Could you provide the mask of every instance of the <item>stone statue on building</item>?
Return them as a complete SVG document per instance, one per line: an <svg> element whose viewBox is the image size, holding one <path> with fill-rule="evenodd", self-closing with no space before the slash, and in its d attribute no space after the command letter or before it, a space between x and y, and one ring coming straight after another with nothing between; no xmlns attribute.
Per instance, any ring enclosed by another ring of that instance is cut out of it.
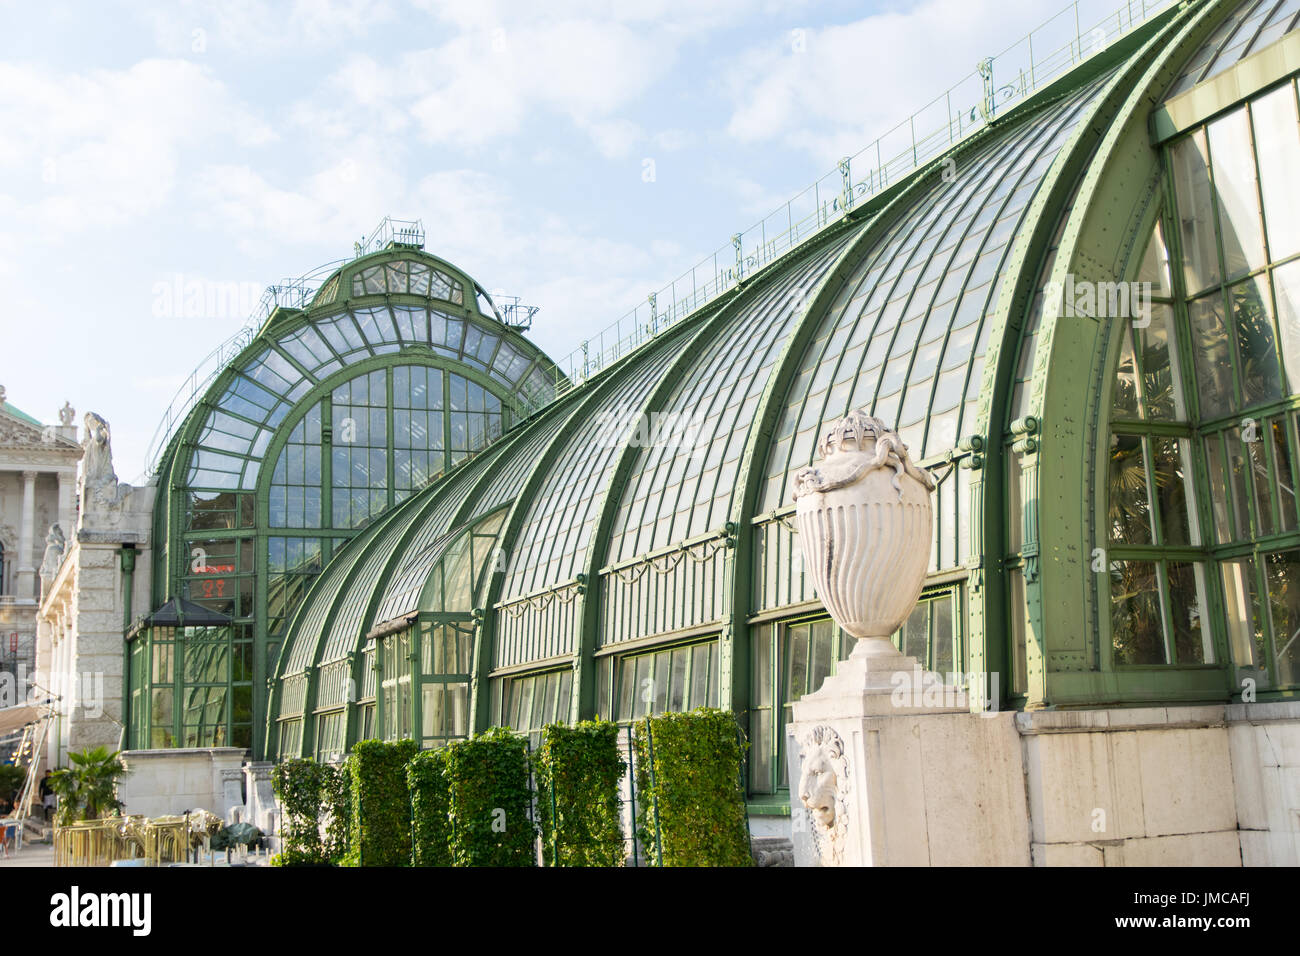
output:
<svg viewBox="0 0 1300 956"><path fill-rule="evenodd" d="M64 406L60 409L58 413L60 421L63 426L71 426L75 419L75 409L71 406L70 402L65 401Z"/></svg>
<svg viewBox="0 0 1300 956"><path fill-rule="evenodd" d="M119 485L112 461L111 434L109 423L95 412L88 412L84 417L85 434L82 444L84 450L79 490L82 503L82 519L92 512L99 516L98 524L116 525L120 519L125 500L131 489L127 484Z"/></svg>
<svg viewBox="0 0 1300 956"><path fill-rule="evenodd" d="M52 579L57 572L61 564L66 545L66 538L59 524L54 524L49 527L46 539L46 546L43 560L39 572L42 579Z"/></svg>
<svg viewBox="0 0 1300 956"><path fill-rule="evenodd" d="M94 412L87 412L84 419L86 433L83 442L84 451L82 480L84 489L97 489L107 486L112 486L115 492L117 480L112 461L111 434L109 423Z"/></svg>

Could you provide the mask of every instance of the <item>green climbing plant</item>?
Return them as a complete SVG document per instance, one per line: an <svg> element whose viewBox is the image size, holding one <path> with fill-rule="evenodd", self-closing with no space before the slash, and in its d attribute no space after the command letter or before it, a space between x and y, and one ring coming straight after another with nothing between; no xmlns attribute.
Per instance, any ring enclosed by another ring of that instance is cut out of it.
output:
<svg viewBox="0 0 1300 956"><path fill-rule="evenodd" d="M363 866L411 866L411 801L407 778L407 766L418 751L415 740L405 739L391 742L376 740L361 741L354 745L349 761L351 821L347 864Z"/></svg>
<svg viewBox="0 0 1300 956"><path fill-rule="evenodd" d="M412 865L419 867L445 867L451 865L451 830L449 820L449 781L447 775L447 747L432 751L423 751L415 755L407 766L407 774L412 810Z"/></svg>
<svg viewBox="0 0 1300 956"><path fill-rule="evenodd" d="M445 748L449 798L450 855L453 866L531 866L535 864L535 829L530 816L531 797L527 739L503 728L493 728L466 740L454 741Z"/></svg>
<svg viewBox="0 0 1300 956"><path fill-rule="evenodd" d="M639 720L633 728L638 802L637 833L652 862L665 866L752 866L742 775L742 760L748 746L731 712L700 707L690 713L665 713Z"/></svg>
<svg viewBox="0 0 1300 956"><path fill-rule="evenodd" d="M554 723L544 728L541 747L532 757L537 790L537 816L541 826L543 858L547 866L623 866L626 848L619 818L618 788L626 766L617 747L618 725L607 721L583 721L572 727Z"/></svg>

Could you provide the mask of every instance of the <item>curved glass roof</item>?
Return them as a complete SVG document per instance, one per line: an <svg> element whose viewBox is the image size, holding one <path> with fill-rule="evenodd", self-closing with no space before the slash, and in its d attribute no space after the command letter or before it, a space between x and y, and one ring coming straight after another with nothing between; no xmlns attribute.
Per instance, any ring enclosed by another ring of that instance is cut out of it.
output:
<svg viewBox="0 0 1300 956"><path fill-rule="evenodd" d="M1243 0L1189 60L1167 92L1165 98L1170 98L1222 73L1244 58L1259 51L1300 27L1300 0Z"/></svg>
<svg viewBox="0 0 1300 956"><path fill-rule="evenodd" d="M745 309L736 309L688 367L682 368L662 413L682 440L669 437L643 446L633 467L633 478L625 485L615 522L609 560L620 561L723 527L728 519L742 457L761 394L786 338L804 313L821 280L859 231L860 227L827 244L758 295Z"/></svg>
<svg viewBox="0 0 1300 956"><path fill-rule="evenodd" d="M659 384L668 366L690 339L677 335L671 344L635 359L598 406L583 412L583 419L558 452L558 460L568 465L551 469L530 504L516 545L511 554L503 595L510 599L572 579L580 570L599 514L598 505L607 489L611 473L627 433L644 435L647 441L654 441L653 426L658 425L662 434L663 420L642 414L642 408L652 389Z"/></svg>
<svg viewBox="0 0 1300 956"><path fill-rule="evenodd" d="M901 216L884 236L862 251L857 268L841 289L805 352L768 453L760 513L777 509L789 501L791 475L813 461L821 424L857 408L869 408L874 416L894 423L916 459L933 458L952 450L973 419L1005 259L1023 227L1029 204L1054 160L1101 88L1102 81L1049 109L1036 123L1021 126L965 159L954 182L937 184Z"/></svg>
<svg viewBox="0 0 1300 956"><path fill-rule="evenodd" d="M482 526L500 550L499 577L475 599L492 601L486 659L495 662L494 677L578 653L577 628L639 614L673 626L630 628L630 638L680 639L726 626L717 613L749 615L770 610L756 594L747 609L712 600L716 583L665 577L682 551L701 563L723 552L707 573L716 577L732 564L733 520L781 532L792 472L812 462L822 424L860 407L896 426L915 457L936 464L950 455L967 433L1001 441L1004 421L984 422L977 402L994 336L1012 365L1026 315L1004 321L999 306L1003 285L1042 268L1043 255L1022 256L1028 235L1043 236L1033 200L1049 181L1054 187L1053 226L1061 216L1063 151L1081 137L1118 68L1111 60L1075 82L993 123L926 169L882 192L715 303L573 389L486 454L415 495L419 509L388 520L392 532L355 541L342 553L357 573L348 586L322 576L292 628L279 676L286 679L304 658L297 644L318 645L326 618L315 605L334 606L327 658L360 649L368 632L404 616L448 614L429 578L476 523L488 515L502 519ZM967 473L939 491L940 523L955 541L967 516ZM660 614L617 602L702 602L708 589L708 614ZM644 565L658 572L637 598L614 582L633 583ZM945 546L931 570L956 568L963 551ZM780 605L807 607L816 597L806 587ZM741 566L761 575L760 543ZM593 643L603 655L619 640L601 632ZM502 655L504 632L526 635Z"/></svg>

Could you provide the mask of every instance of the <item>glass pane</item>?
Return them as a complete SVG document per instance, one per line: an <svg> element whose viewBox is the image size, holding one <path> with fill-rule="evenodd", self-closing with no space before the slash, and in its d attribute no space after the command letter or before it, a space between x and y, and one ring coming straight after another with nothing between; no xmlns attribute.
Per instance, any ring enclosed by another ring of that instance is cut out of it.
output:
<svg viewBox="0 0 1300 956"><path fill-rule="evenodd" d="M799 699L805 693L807 678L808 646L809 629L807 625L797 625L787 628L786 664L785 669L785 702L788 703Z"/></svg>
<svg viewBox="0 0 1300 956"><path fill-rule="evenodd" d="M1205 440L1207 463L1211 493L1211 503L1213 514L1216 539L1219 543L1226 543L1233 540L1233 533L1230 516L1230 507L1225 476L1221 435L1210 435Z"/></svg>
<svg viewBox="0 0 1300 956"><path fill-rule="evenodd" d="M1277 356L1268 285L1262 276L1237 284L1229 289L1229 300L1236 332L1240 378L1246 404L1255 405L1281 398L1283 393Z"/></svg>
<svg viewBox="0 0 1300 956"><path fill-rule="evenodd" d="M1263 535L1273 534L1276 530L1270 494L1271 482L1268 466L1266 444L1262 439L1264 435L1262 426L1253 426L1255 440L1247 443L1245 447L1249 461L1254 492L1258 534Z"/></svg>
<svg viewBox="0 0 1300 956"><path fill-rule="evenodd" d="M1109 491L1109 507L1110 541L1115 544L1152 544L1150 497L1147 486L1144 445L1141 436L1113 434L1111 440Z"/></svg>
<svg viewBox="0 0 1300 956"><path fill-rule="evenodd" d="M669 689L667 709L673 712L681 712L686 710L686 678L687 664L690 653L690 648L677 648L672 651Z"/></svg>
<svg viewBox="0 0 1300 956"><path fill-rule="evenodd" d="M1240 668L1264 669L1267 655L1262 617L1251 558L1222 561L1220 565L1223 583L1225 610L1228 625L1229 643L1233 661Z"/></svg>
<svg viewBox="0 0 1300 956"><path fill-rule="evenodd" d="M1220 273L1215 239L1213 205L1208 169L1208 156L1204 133L1199 131L1176 143L1171 150L1183 259L1184 276L1187 292L1192 295L1220 281Z"/></svg>
<svg viewBox="0 0 1300 956"><path fill-rule="evenodd" d="M954 640L953 619L954 593L932 602L932 637L933 655L931 669L946 676L954 671Z"/></svg>
<svg viewBox="0 0 1300 956"><path fill-rule="evenodd" d="M1287 442L1288 418L1276 418L1269 421L1268 428L1272 437L1275 474L1274 490L1278 500L1281 530L1295 530L1297 518L1294 474Z"/></svg>
<svg viewBox="0 0 1300 956"><path fill-rule="evenodd" d="M752 645L751 669L752 677L752 702L755 707L769 707L772 701L771 654L771 641L773 625L763 625L756 629Z"/></svg>
<svg viewBox="0 0 1300 956"><path fill-rule="evenodd" d="M752 709L750 715L750 734L752 739L749 754L749 780L751 793L767 793L773 790L771 767L773 744L773 712L771 707Z"/></svg>
<svg viewBox="0 0 1300 956"><path fill-rule="evenodd" d="M901 646L902 653L907 656L915 657L924 669L927 662L927 654L930 601L921 601L915 607L902 627Z"/></svg>
<svg viewBox="0 0 1300 956"><path fill-rule="evenodd" d="M618 667L620 678L619 696L616 714L616 719L625 720L633 716L636 684L635 679L635 669L631 662L625 661L620 661Z"/></svg>
<svg viewBox="0 0 1300 956"><path fill-rule="evenodd" d="M1189 523L1189 501L1195 501L1188 461L1188 440L1152 437L1154 475L1159 505L1163 545L1195 545L1200 543L1194 523Z"/></svg>
<svg viewBox="0 0 1300 956"><path fill-rule="evenodd" d="M444 689L442 683L426 683L422 689L422 735L426 737L441 736L445 733L443 705L444 701Z"/></svg>
<svg viewBox="0 0 1300 956"><path fill-rule="evenodd" d="M1278 320L1282 346L1282 359L1286 371L1288 386L1288 394L1300 394L1300 259L1272 271L1273 286L1276 297ZM1294 217L1300 223L1300 214Z"/></svg>
<svg viewBox="0 0 1300 956"><path fill-rule="evenodd" d="M1254 160L1248 119L1244 107L1208 125L1208 133L1218 211L1219 226L1226 272L1229 278L1247 273L1265 265L1262 228L1258 206Z"/></svg>
<svg viewBox="0 0 1300 956"><path fill-rule="evenodd" d="M1279 687L1292 686L1300 682L1300 551L1287 551L1266 555L1266 564L1274 650L1276 657L1276 682Z"/></svg>
<svg viewBox="0 0 1300 956"><path fill-rule="evenodd" d="M1295 95L1291 83L1251 103L1262 198L1271 260L1276 261L1300 251L1300 217L1295 214L1300 207L1300 187L1297 183L1296 170L1300 168L1300 129L1297 124Z"/></svg>
<svg viewBox="0 0 1300 956"><path fill-rule="evenodd" d="M654 687L650 676L651 658L648 654L634 659L635 663L633 715L638 718L645 716L654 700Z"/></svg>
<svg viewBox="0 0 1300 956"><path fill-rule="evenodd" d="M1161 224L1157 223L1143 256L1137 281L1151 284L1152 294L1158 297L1169 297L1172 293L1168 254L1164 243Z"/></svg>
<svg viewBox="0 0 1300 956"><path fill-rule="evenodd" d="M1121 331L1122 338L1121 351L1114 388L1112 410L1112 416L1119 418L1138 419L1142 417L1140 410L1141 405L1139 391L1136 361L1129 324L1125 323Z"/></svg>
<svg viewBox="0 0 1300 956"><path fill-rule="evenodd" d="M1142 363L1142 396L1148 417L1154 420L1169 420L1186 421L1187 415L1175 351L1172 347L1173 309L1167 305L1155 304L1152 308L1151 325L1137 331Z"/></svg>
<svg viewBox="0 0 1300 956"><path fill-rule="evenodd" d="M1171 562L1168 567L1170 621L1175 651L1175 659L1178 664L1213 663L1214 657L1209 627L1204 624L1205 590L1203 564Z"/></svg>
<svg viewBox="0 0 1300 956"><path fill-rule="evenodd" d="M654 694L653 713L664 713L667 709L670 662L670 652L664 651L653 656L653 690Z"/></svg>
<svg viewBox="0 0 1300 956"><path fill-rule="evenodd" d="M453 736L464 737L468 735L469 719L469 687L467 683L461 683L444 684L444 706L446 733Z"/></svg>
<svg viewBox="0 0 1300 956"><path fill-rule="evenodd" d="M1188 313L1192 334L1192 348L1196 373L1196 381L1201 419L1212 419L1231 413L1234 407L1231 360L1228 329L1225 323L1223 304L1217 293L1188 304Z"/></svg>
<svg viewBox="0 0 1300 956"><path fill-rule="evenodd" d="M1249 498L1251 494L1250 476L1246 473L1249 467L1247 453L1242 446L1242 433L1240 428L1231 428L1224 433L1228 474L1229 495L1237 539L1250 538L1252 525L1250 518Z"/></svg>
<svg viewBox="0 0 1300 956"><path fill-rule="evenodd" d="M1114 661L1116 665L1166 664L1167 660L1165 649L1157 573L1159 565L1153 562L1117 561L1111 563L1111 615Z"/></svg>
<svg viewBox="0 0 1300 956"><path fill-rule="evenodd" d="M710 651L711 645L697 645L692 650L691 675L691 687L688 704L689 709L710 705L709 691L710 673Z"/></svg>
<svg viewBox="0 0 1300 956"><path fill-rule="evenodd" d="M1012 632L1012 688L1014 693L1025 693L1027 689L1027 605L1024 576L1020 568L1012 568L1007 571L1009 599L1007 613Z"/></svg>
<svg viewBox="0 0 1300 956"><path fill-rule="evenodd" d="M567 670L559 673L557 696L554 720L560 723L568 723L570 717L571 699L571 692L573 675L572 671Z"/></svg>
<svg viewBox="0 0 1300 956"><path fill-rule="evenodd" d="M831 651L834 626L830 618L813 623L811 647L812 657L810 669L809 692L815 692L820 689L831 668Z"/></svg>

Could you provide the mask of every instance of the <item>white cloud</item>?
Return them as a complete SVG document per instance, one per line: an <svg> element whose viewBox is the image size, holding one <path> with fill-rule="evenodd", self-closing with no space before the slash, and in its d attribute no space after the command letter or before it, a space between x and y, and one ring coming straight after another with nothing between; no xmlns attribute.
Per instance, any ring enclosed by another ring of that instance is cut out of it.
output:
<svg viewBox="0 0 1300 956"><path fill-rule="evenodd" d="M644 133L638 125L628 120L617 119L609 121L584 124L586 129L597 149L606 159L619 159L626 158L636 144L644 138Z"/></svg>
<svg viewBox="0 0 1300 956"><path fill-rule="evenodd" d="M237 103L220 83L195 64L174 60L145 60L124 71L94 71L84 74L54 74L23 66L0 64L0 87L7 91L0 103L0 203L10 227L30 234L65 237L88 228L117 225L155 213L175 192L184 156L219 141L246 148L272 140L272 130Z"/></svg>
<svg viewBox="0 0 1300 956"><path fill-rule="evenodd" d="M765 46L741 52L728 66L725 78L734 106L726 131L742 144L776 141L809 151L827 163L859 151L946 89L972 72L983 54L997 54L1041 22L1042 6L1030 0L927 0L904 13L884 12L847 24L803 31L802 51L796 51L789 35L781 35ZM943 129L947 104L940 100L924 121ZM884 145L897 151L911 135L904 128ZM979 90L978 79L971 82L971 102L953 102L953 110L974 105ZM1012 77L1006 71L1017 55L1008 54L999 83ZM1053 48L1040 37L1039 55Z"/></svg>
<svg viewBox="0 0 1300 956"><path fill-rule="evenodd" d="M481 146L517 134L532 118L565 119L590 136L597 149L608 158L623 158L643 134L636 124L618 115L671 69L678 38L668 31L636 29L617 21L589 19L508 21L507 28L467 11L462 18L468 29L431 48L403 53L382 62L367 56L352 57L328 79L329 103L321 106L319 97L295 110L295 119L335 132L379 128L394 131L404 129L408 116L425 142L462 148Z"/></svg>
<svg viewBox="0 0 1300 956"><path fill-rule="evenodd" d="M245 251L277 262L276 250L291 242L315 246L323 242L331 249L346 248L346 237L358 237L357 228L368 228L389 212L390 204L406 192L403 177L375 150L363 142L355 142L351 153L334 157L318 171L287 187L274 184L255 168L246 164L215 164L202 169L194 185L195 197L234 235L239 246Z"/></svg>
<svg viewBox="0 0 1300 956"><path fill-rule="evenodd" d="M372 26L390 21L396 12L391 4L374 0L296 0L290 5L270 0L182 0L139 11L141 18L152 27L155 42L159 49L171 55L232 54L245 57L263 56L277 51L325 48L362 37Z"/></svg>

